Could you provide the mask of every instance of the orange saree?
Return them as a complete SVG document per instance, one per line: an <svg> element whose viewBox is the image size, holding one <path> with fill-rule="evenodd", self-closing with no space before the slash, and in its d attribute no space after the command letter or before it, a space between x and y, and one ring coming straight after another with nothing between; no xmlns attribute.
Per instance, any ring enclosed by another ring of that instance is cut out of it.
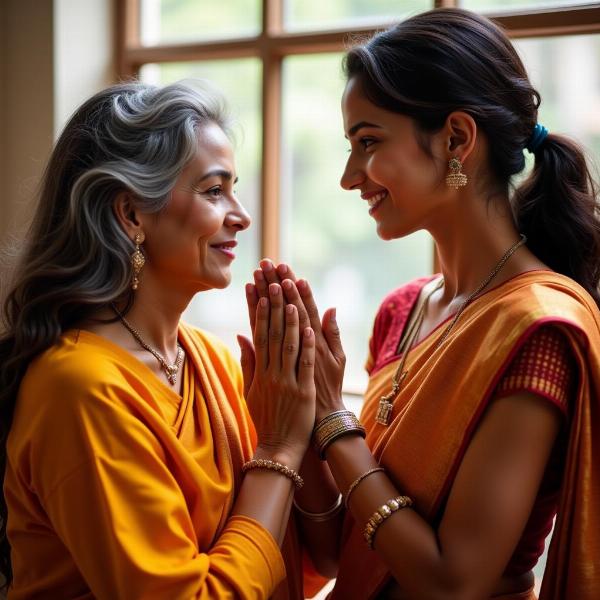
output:
<svg viewBox="0 0 600 600"><path fill-rule="evenodd" d="M580 599L597 598L600 591L600 505L597 499L600 493L600 375L600 315L594 301L571 279L549 271L532 271L518 276L487 292L468 307L441 348L433 349L445 327L441 326L412 350L407 363L410 375L395 402L390 425L386 427L374 422L379 398L389 391L391 377L397 365L397 356L383 362L371 375L361 419L368 432L367 441L373 453L400 491L413 497L416 510L435 527L442 515L445 502L464 453L499 380L515 355L535 330L546 324L558 325L566 335L577 364L579 383L572 407L567 452L556 523L539 600ZM349 515L345 527L340 569L332 598L375 598L390 578L388 569L377 553L368 550L362 536L362 524L356 524Z"/></svg>

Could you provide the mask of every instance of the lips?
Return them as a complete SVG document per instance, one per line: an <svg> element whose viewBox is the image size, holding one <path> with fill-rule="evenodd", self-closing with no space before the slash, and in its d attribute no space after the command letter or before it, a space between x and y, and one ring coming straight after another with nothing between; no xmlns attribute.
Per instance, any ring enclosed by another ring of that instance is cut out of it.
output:
<svg viewBox="0 0 600 600"><path fill-rule="evenodd" d="M369 208L369 213L372 214L378 207L382 202L388 195L388 191L384 189L372 192L365 192L360 195L364 200L368 202Z"/></svg>
<svg viewBox="0 0 600 600"><path fill-rule="evenodd" d="M234 240L225 241L220 243L215 244L211 244L211 248L213 248L221 252L233 260L235 258L235 254L232 250L237 246L237 242Z"/></svg>

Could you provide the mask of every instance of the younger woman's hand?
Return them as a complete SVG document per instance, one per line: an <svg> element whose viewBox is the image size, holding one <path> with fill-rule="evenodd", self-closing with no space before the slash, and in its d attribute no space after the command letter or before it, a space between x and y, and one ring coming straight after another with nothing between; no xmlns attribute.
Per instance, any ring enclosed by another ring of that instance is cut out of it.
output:
<svg viewBox="0 0 600 600"><path fill-rule="evenodd" d="M246 399L258 436L258 446L261 451L294 468L298 468L310 441L315 419L315 391L314 376L315 354L315 335L310 326L300 326L297 308L292 304L285 305L280 284L270 284L265 297L256 300L253 323L254 352L251 342L242 336L238 337L242 352L242 365L245 381L249 383Z"/></svg>
<svg viewBox="0 0 600 600"><path fill-rule="evenodd" d="M289 265L281 264L276 267L268 260L262 260L259 268L254 273L254 285L248 283L246 290L251 326L254 332L256 308L260 298L267 297L269 293L269 286L275 283L280 283L283 290L286 302L297 307L300 329L310 326L314 330L316 347L315 368L316 402L316 418L317 422L335 410L343 409L342 388L345 365L346 360L341 341L339 329L335 317L335 308L326 309L321 322L318 309L308 282L304 280L297 280Z"/></svg>

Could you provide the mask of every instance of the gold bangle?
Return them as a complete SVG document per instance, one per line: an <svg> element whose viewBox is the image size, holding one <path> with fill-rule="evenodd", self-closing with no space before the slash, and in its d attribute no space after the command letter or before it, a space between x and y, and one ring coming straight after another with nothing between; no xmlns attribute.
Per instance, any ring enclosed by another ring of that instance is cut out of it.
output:
<svg viewBox="0 0 600 600"><path fill-rule="evenodd" d="M314 441L321 459L325 460L325 451L330 444L340 437L352 433L360 435L364 438L366 435L366 431L352 411L342 410L330 414L319 422L315 428L314 433Z"/></svg>
<svg viewBox="0 0 600 600"><path fill-rule="evenodd" d="M383 522L387 519L395 512L403 508L412 506L412 500L406 496L399 496L389 500L375 511L366 524L363 533L366 542L369 548L373 550L374 538L375 534Z"/></svg>
<svg viewBox="0 0 600 600"><path fill-rule="evenodd" d="M349 500L350 496L357 486L366 478L372 474L378 472L382 472L386 470L382 467L376 467L370 469L355 479L350 485L346 493L344 503L347 510L349 507Z"/></svg>
<svg viewBox="0 0 600 600"><path fill-rule="evenodd" d="M317 513L308 511L305 510L298 505L295 499L293 499L293 505L302 516L312 521L317 522L327 521L337 515L343 507L342 495L341 492L333 505L325 511Z"/></svg>
<svg viewBox="0 0 600 600"><path fill-rule="evenodd" d="M253 459L243 464L242 469L243 473L253 469L264 469L273 470L280 473L290 479L298 489L302 488L304 484L302 477L294 470L276 461L265 459Z"/></svg>

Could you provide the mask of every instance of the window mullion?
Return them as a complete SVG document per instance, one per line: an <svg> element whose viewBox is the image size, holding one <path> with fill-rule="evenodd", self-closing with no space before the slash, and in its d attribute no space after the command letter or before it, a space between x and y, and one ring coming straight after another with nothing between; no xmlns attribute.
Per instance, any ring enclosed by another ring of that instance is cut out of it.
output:
<svg viewBox="0 0 600 600"><path fill-rule="evenodd" d="M282 86L282 56L275 52L271 39L281 33L283 25L283 0L263 0L263 26L260 45L263 70L262 77L262 150L261 173L261 255L278 262L280 255L280 186Z"/></svg>

